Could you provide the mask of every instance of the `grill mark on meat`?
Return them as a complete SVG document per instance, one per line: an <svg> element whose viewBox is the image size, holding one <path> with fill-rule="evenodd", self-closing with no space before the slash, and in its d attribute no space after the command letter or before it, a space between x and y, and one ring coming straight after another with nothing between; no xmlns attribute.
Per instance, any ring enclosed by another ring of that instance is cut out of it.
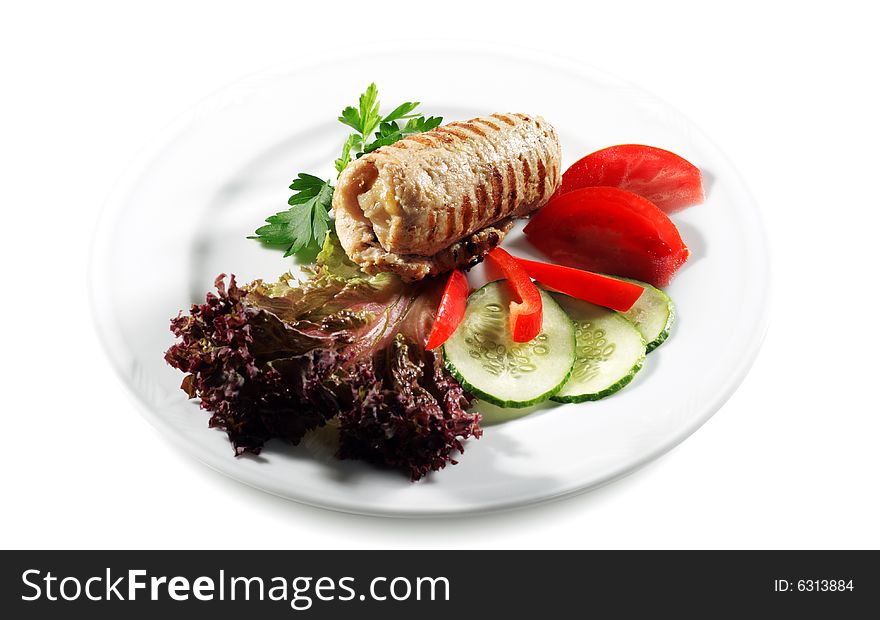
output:
<svg viewBox="0 0 880 620"><path fill-rule="evenodd" d="M476 215L481 220L485 220L485 216L487 212L487 207L488 201L487 192L485 186L481 183L476 188Z"/></svg>
<svg viewBox="0 0 880 620"><path fill-rule="evenodd" d="M525 186L526 196L529 201L536 200L537 198L536 169L534 156L529 154L523 159L524 176L525 178L527 172L529 181Z"/></svg>
<svg viewBox="0 0 880 620"><path fill-rule="evenodd" d="M467 122L459 122L449 124L455 127L460 127L468 130L484 138L488 135L478 126L474 123L470 121Z"/></svg>
<svg viewBox="0 0 880 620"><path fill-rule="evenodd" d="M452 217L452 213L448 206L440 212L443 214L443 234L450 238L455 232L455 224Z"/></svg>
<svg viewBox="0 0 880 620"><path fill-rule="evenodd" d="M403 140L392 144L387 147L387 148L407 149L408 147L407 142ZM386 148L386 147L382 147L382 148Z"/></svg>
<svg viewBox="0 0 880 620"><path fill-rule="evenodd" d="M447 145L452 144L456 142L455 138L451 136L446 134L446 132L441 132L437 131L433 133L432 137L438 140L442 143Z"/></svg>
<svg viewBox="0 0 880 620"><path fill-rule="evenodd" d="M546 139L541 141L540 152L542 161L546 162L547 170L547 176L545 186L548 186L545 190L548 200L554 189L554 179L556 179L556 169L547 147L547 142Z"/></svg>
<svg viewBox="0 0 880 620"><path fill-rule="evenodd" d="M502 211L503 189L503 178L501 173L496 166L493 166L491 170L491 179L490 179L492 190L492 209L491 217L494 219L500 216Z"/></svg>
<svg viewBox="0 0 880 620"><path fill-rule="evenodd" d="M447 127L440 127L432 130L437 133L455 137L460 140L467 140L468 136L463 133Z"/></svg>
<svg viewBox="0 0 880 620"><path fill-rule="evenodd" d="M522 165L524 186L528 188L531 177L531 171L529 163L527 157L523 156L520 156L519 160Z"/></svg>
<svg viewBox="0 0 880 620"><path fill-rule="evenodd" d="M494 118L496 118L509 125L514 126L516 123L507 116L499 113L497 113L490 115Z"/></svg>
<svg viewBox="0 0 880 620"><path fill-rule="evenodd" d="M542 200L546 192L545 179L546 181L546 171L545 166L543 161L543 157L537 157L538 192L539 190L538 198Z"/></svg>
<svg viewBox="0 0 880 620"><path fill-rule="evenodd" d="M463 230L467 230L470 228L474 215L473 210L473 206L471 202L470 197L466 195L463 199L461 206L462 218L462 226Z"/></svg>
<svg viewBox="0 0 880 620"><path fill-rule="evenodd" d="M407 140L421 144L425 146L433 147L437 146L433 138L427 133L420 134L411 136L405 139Z"/></svg>
<svg viewBox="0 0 880 620"><path fill-rule="evenodd" d="M477 118L471 122L479 123L485 125L489 127L496 132L501 130L500 126L484 118Z"/></svg>
<svg viewBox="0 0 880 620"><path fill-rule="evenodd" d="M447 205L445 211L445 236L448 238L452 238L455 233L455 215L454 210L451 206Z"/></svg>
<svg viewBox="0 0 880 620"><path fill-rule="evenodd" d="M512 205L516 204L517 194L517 178L512 162L507 162L507 171L508 193L507 197L508 201L508 205Z"/></svg>

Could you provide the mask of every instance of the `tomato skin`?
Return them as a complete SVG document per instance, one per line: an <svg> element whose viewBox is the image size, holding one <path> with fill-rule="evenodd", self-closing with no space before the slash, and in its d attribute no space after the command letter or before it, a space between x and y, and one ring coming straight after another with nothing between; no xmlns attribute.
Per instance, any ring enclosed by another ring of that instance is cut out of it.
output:
<svg viewBox="0 0 880 620"><path fill-rule="evenodd" d="M687 259L689 253L676 228L666 214L646 199L627 191L611 187L587 187L556 196L531 219L524 232L532 244L556 263L572 267L638 279L662 288L669 283L677 270Z"/></svg>
<svg viewBox="0 0 880 620"><path fill-rule="evenodd" d="M426 346L426 350L432 350L444 344L454 332L464 317L469 290L468 283L465 275L460 270L455 269L450 274L444 289L435 319Z"/></svg>
<svg viewBox="0 0 880 620"><path fill-rule="evenodd" d="M506 278L513 291L514 295L519 301L510 301L510 327L512 334L512 339L516 342L528 342L536 337L540 332L543 321L543 312L540 292L525 270L514 257L501 248L496 248L486 255L489 267L496 267Z"/></svg>
<svg viewBox="0 0 880 620"><path fill-rule="evenodd" d="M704 201L702 178L699 168L674 153L655 147L631 144L614 146L591 153L573 164L564 174L560 194L586 187L609 186L631 191L649 200L666 213L672 213Z"/></svg>
<svg viewBox="0 0 880 620"><path fill-rule="evenodd" d="M517 258L518 262L524 267L529 276L558 292L621 312L629 311L645 289L636 284L580 269Z"/></svg>

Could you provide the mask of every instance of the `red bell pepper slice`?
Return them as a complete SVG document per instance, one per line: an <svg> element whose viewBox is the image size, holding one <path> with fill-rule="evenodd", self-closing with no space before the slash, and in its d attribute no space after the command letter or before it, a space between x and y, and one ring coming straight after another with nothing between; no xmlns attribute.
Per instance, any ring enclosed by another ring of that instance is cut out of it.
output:
<svg viewBox="0 0 880 620"><path fill-rule="evenodd" d="M592 272L579 269L519 258L515 259L523 266L530 277L557 291L585 301L621 312L627 312L639 298L644 289L639 285Z"/></svg>
<svg viewBox="0 0 880 620"><path fill-rule="evenodd" d="M467 279L461 271L456 269L451 272L444 289L439 306L426 346L426 350L432 350L444 344L453 333L461 322L465 312L469 289Z"/></svg>
<svg viewBox="0 0 880 620"><path fill-rule="evenodd" d="M490 265L498 268L507 280L513 292L515 299L510 302L510 327L512 334L512 339L516 342L528 342L537 336L540 332L543 320L542 304L540 292L520 263L506 251L500 248L496 248L486 255Z"/></svg>

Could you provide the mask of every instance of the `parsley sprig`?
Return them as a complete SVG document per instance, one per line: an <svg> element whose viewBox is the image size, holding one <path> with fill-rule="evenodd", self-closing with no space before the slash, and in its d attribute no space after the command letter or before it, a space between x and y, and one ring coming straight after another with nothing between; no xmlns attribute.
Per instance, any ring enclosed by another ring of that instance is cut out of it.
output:
<svg viewBox="0 0 880 620"><path fill-rule="evenodd" d="M341 157L336 160L336 169L340 173L351 160L352 152L357 153L356 157L393 143L405 136L430 130L442 123L442 117L430 117L426 119L423 115L413 113L421 102L404 102L384 117L379 112L380 106L376 84L372 83L360 97L358 107L349 106L344 109L338 119L342 123L355 130L356 133L351 133L343 144ZM375 130L375 139L371 141L370 137ZM398 121L407 120L403 127Z"/></svg>
<svg viewBox="0 0 880 620"><path fill-rule="evenodd" d="M289 187L295 192L288 201L290 208L267 218L265 225L257 229L252 237L268 245L285 247L285 257L295 255L303 262L311 262L321 247L327 232L332 228L332 220L329 213L331 207L334 188L330 181L301 172ZM337 176L352 160L381 147L392 144L406 136L427 131L441 125L442 117L427 117L414 113L420 102L404 102L383 117L380 113L380 103L376 84L372 82L360 96L357 107L348 106L342 110L339 121L354 130L344 141L340 157L335 160Z"/></svg>
<svg viewBox="0 0 880 620"><path fill-rule="evenodd" d="M387 146L396 142L402 138L408 135L425 132L440 125L442 121L442 117L429 117L418 116L409 119L407 123L402 127L395 121L382 121L375 135L376 139L363 147L363 153L369 153L383 146Z"/></svg>
<svg viewBox="0 0 880 620"><path fill-rule="evenodd" d="M260 240L270 245L286 246L285 257L296 254L304 257L312 253L316 254L330 227L331 220L329 213L332 201L333 189L329 182L309 174L300 173L290 186L295 192L288 201L291 208L268 217L265 225L257 229L251 238Z"/></svg>

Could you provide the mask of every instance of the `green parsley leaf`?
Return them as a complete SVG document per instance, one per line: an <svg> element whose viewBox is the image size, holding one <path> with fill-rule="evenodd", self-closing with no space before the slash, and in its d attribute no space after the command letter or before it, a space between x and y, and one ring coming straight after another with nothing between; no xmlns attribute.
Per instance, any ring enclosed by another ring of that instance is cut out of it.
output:
<svg viewBox="0 0 880 620"><path fill-rule="evenodd" d="M442 123L442 117L428 117L420 116L409 119L402 128L397 122L382 122L378 130L375 135L375 140L364 147L364 153L369 153L383 146L387 146L396 142L405 136L425 132L430 130L438 126Z"/></svg>
<svg viewBox="0 0 880 620"><path fill-rule="evenodd" d="M380 103L378 97L378 90L375 83L371 83L364 93L360 95L358 107L350 106L344 108L338 120L360 134L350 134L343 146L341 157L336 160L336 169L340 173L351 160L351 153L359 148L363 150L357 153L357 158L363 154L393 143L406 135L423 132L438 126L442 120L439 116L426 119L423 115L412 114L420 102L403 102L383 118L380 114ZM368 145L369 137L376 130L376 139ZM403 128L396 122L400 120L408 120Z"/></svg>
<svg viewBox="0 0 880 620"><path fill-rule="evenodd" d="M442 117L436 117L432 116L427 118L423 116L419 116L409 120L403 130L404 135L426 132L439 126L442 122Z"/></svg>
<svg viewBox="0 0 880 620"><path fill-rule="evenodd" d="M285 257L295 254L313 256L319 251L330 226L329 210L331 206L334 188L330 183L312 175L301 173L289 187L297 192L289 199L290 209L275 214L266 219L267 224L255 230L255 235L249 238L257 239L268 245L277 245L286 247Z"/></svg>
<svg viewBox="0 0 880 620"><path fill-rule="evenodd" d="M330 206L332 201L332 196L333 188L328 185L324 188L327 193L327 202L326 206L318 206L312 209L312 237L319 248L323 243L327 233L330 229L331 219L329 213Z"/></svg>
<svg viewBox="0 0 880 620"><path fill-rule="evenodd" d="M300 173L296 179L291 183L290 188L296 192L288 201L289 205L302 204L317 196L328 182L316 176L304 173Z"/></svg>
<svg viewBox="0 0 880 620"><path fill-rule="evenodd" d="M405 102L399 106L381 120L385 122L389 122L401 119L410 118L415 115L410 114L421 102Z"/></svg>
<svg viewBox="0 0 880 620"><path fill-rule="evenodd" d="M357 109L349 105L348 107L344 108L341 114L338 118L339 121L359 132L361 131L362 123Z"/></svg>
<svg viewBox="0 0 880 620"><path fill-rule="evenodd" d="M346 107L342 112L338 120L361 134L363 138L373 132L378 125L381 119L379 112L378 90L375 83L371 83L368 87L365 92L360 95L358 109L351 106Z"/></svg>
<svg viewBox="0 0 880 620"><path fill-rule="evenodd" d="M373 131L379 123L381 119L379 112L378 90L375 83L371 83L365 92L359 97L359 111L362 124L361 133L365 135Z"/></svg>
<svg viewBox="0 0 880 620"><path fill-rule="evenodd" d="M343 170L351 160L351 151L359 148L362 144L362 138L357 134L350 134L344 143L342 149L342 155L335 160L335 166L337 173L341 173Z"/></svg>

